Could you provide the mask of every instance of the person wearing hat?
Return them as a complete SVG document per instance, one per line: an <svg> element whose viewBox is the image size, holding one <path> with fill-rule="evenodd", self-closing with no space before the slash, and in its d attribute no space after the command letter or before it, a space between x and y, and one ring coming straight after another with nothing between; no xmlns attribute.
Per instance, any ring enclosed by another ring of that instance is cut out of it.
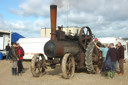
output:
<svg viewBox="0 0 128 85"><path fill-rule="evenodd" d="M24 50L23 49L19 44L17 41L17 49L16 49L18 53L19 57L18 66L18 72L19 74L24 73L24 68L22 63L24 54Z"/></svg>
<svg viewBox="0 0 128 85"><path fill-rule="evenodd" d="M107 53L109 49L106 45L106 47L100 47L95 43L94 43L97 48L101 51L102 51L103 61L104 62L105 62Z"/></svg>
<svg viewBox="0 0 128 85"><path fill-rule="evenodd" d="M98 48L102 53L103 61L103 65L102 72L105 72L105 64L107 53L109 49L106 45L106 47L99 47L97 43L96 42L94 43L97 49Z"/></svg>
<svg viewBox="0 0 128 85"><path fill-rule="evenodd" d="M9 55L13 63L12 64L12 75L18 75L17 70L17 61L19 61L19 57L18 53L16 49L17 46L16 43L12 43L12 45L9 52Z"/></svg>

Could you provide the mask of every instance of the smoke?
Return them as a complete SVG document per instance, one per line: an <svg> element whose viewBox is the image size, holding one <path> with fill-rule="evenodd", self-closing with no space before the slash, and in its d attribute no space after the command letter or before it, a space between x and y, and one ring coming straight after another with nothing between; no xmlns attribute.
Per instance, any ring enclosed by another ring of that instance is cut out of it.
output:
<svg viewBox="0 0 128 85"><path fill-rule="evenodd" d="M62 8L63 6L63 4L62 0L52 0L51 5L57 5L57 7Z"/></svg>

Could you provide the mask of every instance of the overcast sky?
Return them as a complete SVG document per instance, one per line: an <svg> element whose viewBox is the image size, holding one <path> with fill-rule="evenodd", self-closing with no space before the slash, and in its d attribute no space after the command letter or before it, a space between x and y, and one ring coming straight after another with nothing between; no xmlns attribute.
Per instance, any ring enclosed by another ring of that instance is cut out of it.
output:
<svg viewBox="0 0 128 85"><path fill-rule="evenodd" d="M11 30L9 31L17 32L26 37L40 37L40 28L45 28L43 27L49 28L50 26L50 4L54 4L58 5L57 14L57 26L59 25L63 25L65 28L68 24L68 26L76 26L80 27L85 26L89 26L92 30L93 34L97 37L128 37L128 0L0 0L0 30Z"/></svg>

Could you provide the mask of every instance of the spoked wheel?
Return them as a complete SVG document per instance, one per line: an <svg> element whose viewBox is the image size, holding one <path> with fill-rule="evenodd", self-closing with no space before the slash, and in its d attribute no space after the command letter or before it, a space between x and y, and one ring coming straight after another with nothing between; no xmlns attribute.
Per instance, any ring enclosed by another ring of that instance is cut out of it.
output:
<svg viewBox="0 0 128 85"><path fill-rule="evenodd" d="M91 29L87 26L83 27L82 27L79 34L79 40L81 47L83 47L84 49L85 51L88 44L92 39L92 34Z"/></svg>
<svg viewBox="0 0 128 85"><path fill-rule="evenodd" d="M75 61L73 56L69 53L65 54L62 60L62 73L64 78L68 79L73 77L74 76L75 68Z"/></svg>
<svg viewBox="0 0 128 85"><path fill-rule="evenodd" d="M45 58L43 54L35 54L32 59L31 64L31 70L32 74L34 77L38 77L45 73L46 63L46 62Z"/></svg>
<svg viewBox="0 0 128 85"><path fill-rule="evenodd" d="M103 64L103 60L101 52L100 53L99 49L96 48L94 44L94 41L91 41L88 46L86 50L85 56L86 54L85 58L85 62L87 70L89 73L100 73L102 69Z"/></svg>

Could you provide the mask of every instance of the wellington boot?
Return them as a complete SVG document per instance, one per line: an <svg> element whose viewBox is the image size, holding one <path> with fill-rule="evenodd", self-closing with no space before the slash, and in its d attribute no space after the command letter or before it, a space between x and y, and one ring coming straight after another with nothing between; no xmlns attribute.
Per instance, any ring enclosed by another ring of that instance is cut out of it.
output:
<svg viewBox="0 0 128 85"><path fill-rule="evenodd" d="M12 75L15 75L14 68L12 68Z"/></svg>
<svg viewBox="0 0 128 85"><path fill-rule="evenodd" d="M115 71L112 71L112 75L111 78L114 78L115 76Z"/></svg>
<svg viewBox="0 0 128 85"><path fill-rule="evenodd" d="M15 76L19 76L19 74L17 72L17 68L14 68L14 74Z"/></svg>
<svg viewBox="0 0 128 85"><path fill-rule="evenodd" d="M110 70L108 73L107 71L107 78L110 78L111 74Z"/></svg>

